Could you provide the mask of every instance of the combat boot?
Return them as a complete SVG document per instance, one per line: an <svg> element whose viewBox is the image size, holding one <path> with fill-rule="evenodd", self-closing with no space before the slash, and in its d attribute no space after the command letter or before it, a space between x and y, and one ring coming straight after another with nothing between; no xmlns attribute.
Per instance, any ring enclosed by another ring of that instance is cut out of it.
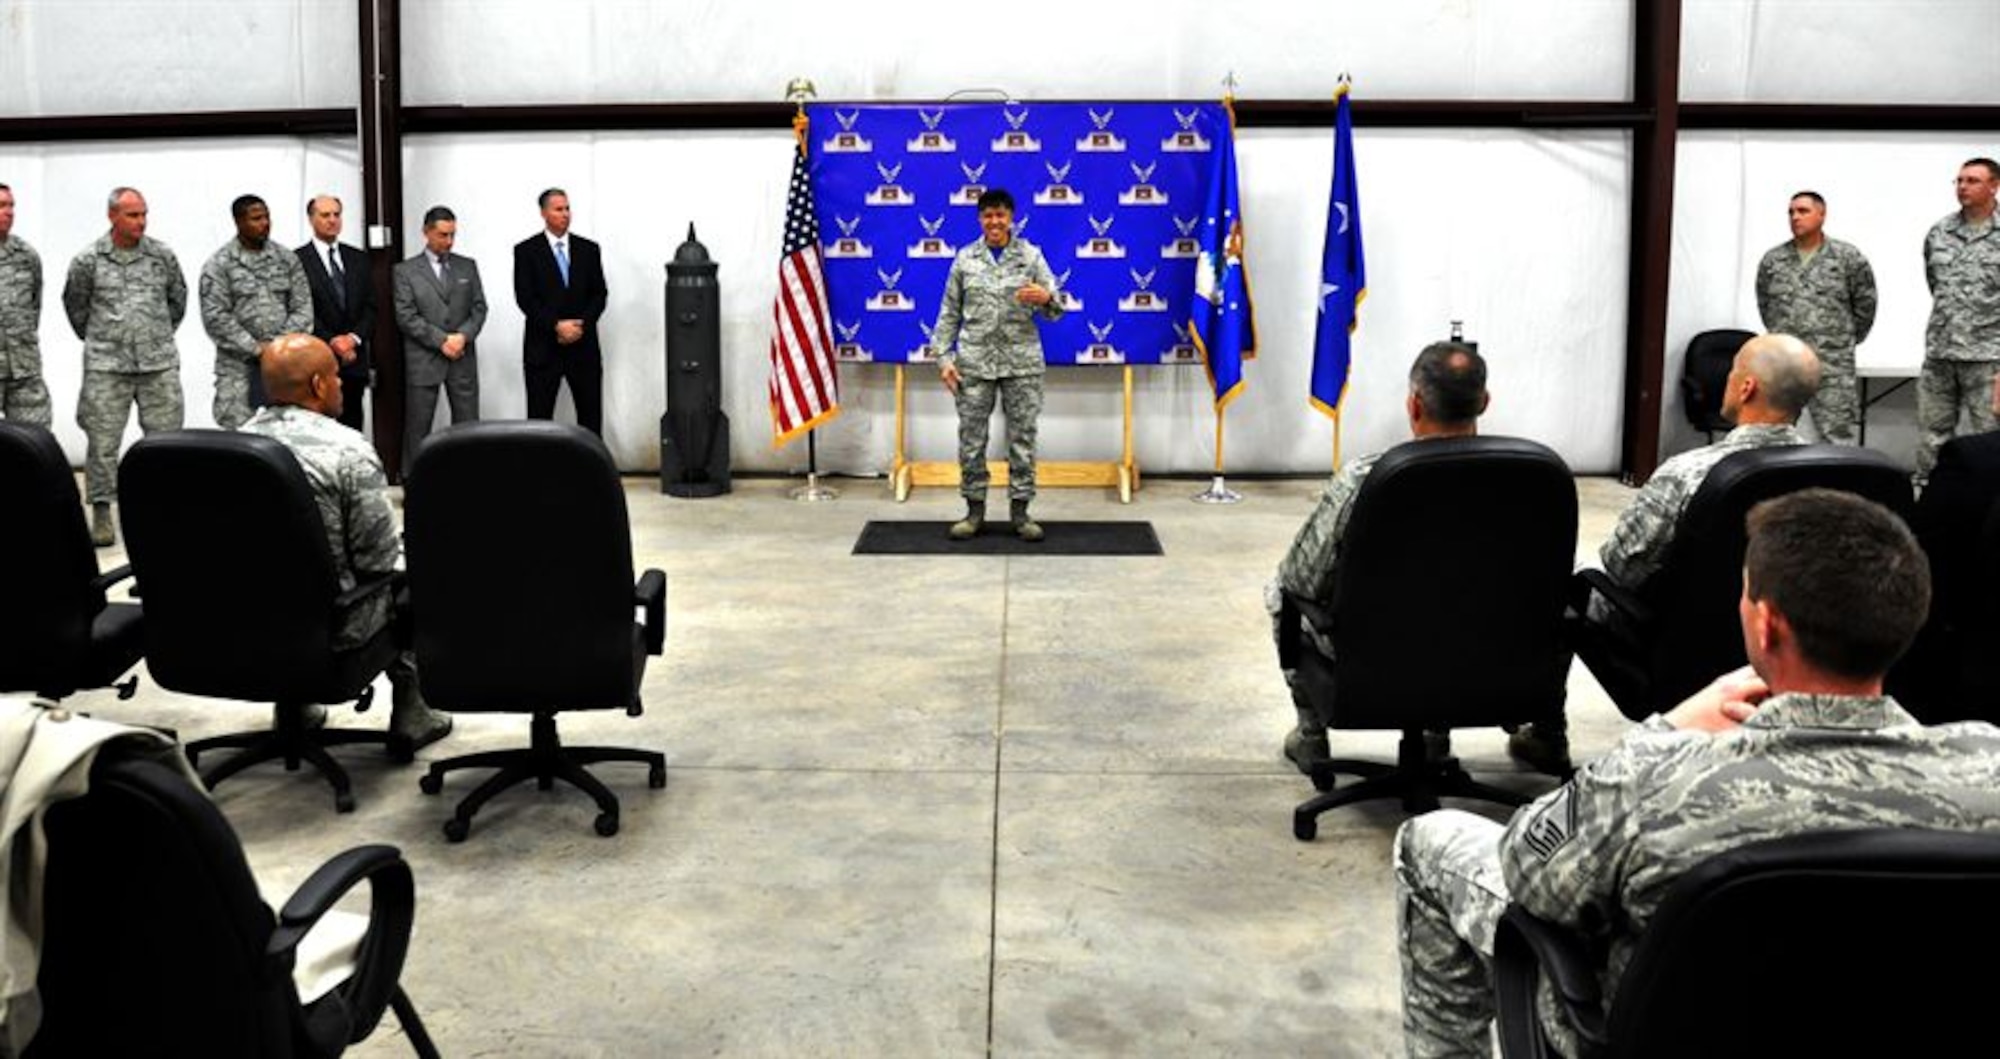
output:
<svg viewBox="0 0 2000 1059"><path fill-rule="evenodd" d="M91 537L93 545L100 548L113 546L116 542L116 533L110 503L94 503L92 507L92 520Z"/></svg>
<svg viewBox="0 0 2000 1059"><path fill-rule="evenodd" d="M1028 542L1041 542L1044 537L1043 529L1029 513L1029 501L1017 499L1010 502L1010 522L1014 533L1021 539Z"/></svg>
<svg viewBox="0 0 2000 1059"><path fill-rule="evenodd" d="M1507 750L1510 757L1536 771L1565 780L1574 772L1574 766L1569 754L1566 717L1523 725L1509 735Z"/></svg>
<svg viewBox="0 0 2000 1059"><path fill-rule="evenodd" d="M952 540L964 541L975 537L984 525L986 501L969 499L965 516L950 527L949 535Z"/></svg>

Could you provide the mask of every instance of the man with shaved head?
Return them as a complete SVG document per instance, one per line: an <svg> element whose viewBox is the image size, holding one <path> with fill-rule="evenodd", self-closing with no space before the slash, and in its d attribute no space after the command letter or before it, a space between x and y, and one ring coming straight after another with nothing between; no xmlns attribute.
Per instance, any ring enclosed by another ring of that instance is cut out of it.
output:
<svg viewBox="0 0 2000 1059"><path fill-rule="evenodd" d="M337 356L325 342L308 334L295 333L278 336L265 347L259 359L268 402L240 428L277 439L294 453L312 488L342 591L352 588L361 577L393 572L401 563L401 539L388 498L386 478L378 455L357 431L337 421L344 403ZM413 655L406 649L387 667L393 691L391 731L408 739L413 750L440 739L452 729L451 716L428 709L418 689ZM333 643L338 650L358 646L379 633L392 620L390 592L369 595L340 617Z"/></svg>

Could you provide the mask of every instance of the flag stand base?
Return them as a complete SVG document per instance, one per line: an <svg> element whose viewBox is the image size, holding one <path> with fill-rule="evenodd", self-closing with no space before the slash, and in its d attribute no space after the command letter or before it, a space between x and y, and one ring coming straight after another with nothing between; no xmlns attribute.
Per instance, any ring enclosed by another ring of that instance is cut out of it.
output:
<svg viewBox="0 0 2000 1059"><path fill-rule="evenodd" d="M1242 501L1242 495L1228 488L1223 475L1216 475L1211 480L1210 487L1190 497L1194 502L1206 504L1234 504Z"/></svg>
<svg viewBox="0 0 2000 1059"><path fill-rule="evenodd" d="M1123 368L1123 411L1122 454L1117 461L1062 461L1036 460L1036 485L1046 488L1079 487L1116 488L1121 503L1131 504L1133 494L1140 489L1141 477L1133 446L1133 368L1128 365ZM899 363L895 369L895 414L894 451L889 477L895 501L905 502L914 487L957 487L960 483L960 469L957 461L912 461L907 458L905 446L906 431L905 366ZM1008 485L1007 462L988 460L989 487L998 489Z"/></svg>
<svg viewBox="0 0 2000 1059"><path fill-rule="evenodd" d="M805 484L790 491L789 495L794 500L807 503L832 501L839 497L839 490L820 485L816 474L809 473Z"/></svg>

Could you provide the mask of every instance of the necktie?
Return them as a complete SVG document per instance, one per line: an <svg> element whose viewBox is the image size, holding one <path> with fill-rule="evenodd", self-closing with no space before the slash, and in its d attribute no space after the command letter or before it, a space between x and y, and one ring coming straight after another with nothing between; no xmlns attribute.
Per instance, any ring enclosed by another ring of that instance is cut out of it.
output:
<svg viewBox="0 0 2000 1059"><path fill-rule="evenodd" d="M330 277L335 301L341 309L345 310L347 301L347 295L344 270L340 264L340 256L337 248L329 248L327 257Z"/></svg>
<svg viewBox="0 0 2000 1059"><path fill-rule="evenodd" d="M440 283L449 286L451 278L448 262L448 258L441 256L437 258L437 273Z"/></svg>
<svg viewBox="0 0 2000 1059"><path fill-rule="evenodd" d="M567 288L570 281L570 263L566 248L566 240L558 240L555 244L555 255L563 285Z"/></svg>

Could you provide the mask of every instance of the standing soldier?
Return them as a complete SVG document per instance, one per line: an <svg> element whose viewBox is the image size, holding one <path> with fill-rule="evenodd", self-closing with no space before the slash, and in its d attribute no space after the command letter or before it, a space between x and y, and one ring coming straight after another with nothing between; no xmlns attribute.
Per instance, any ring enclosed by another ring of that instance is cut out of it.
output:
<svg viewBox="0 0 2000 1059"><path fill-rule="evenodd" d="M1926 333L1925 357L1918 383L1918 420L1921 433L1916 476L1920 484L1928 479L1939 447L1957 433L1962 416L1969 419L1971 434L1993 430L1999 424L1989 399L2000 364L2000 238L1994 231L1996 190L2000 190L2000 162L1977 157L1963 164L1954 182L1960 209L1933 225L1924 242L1926 277L1934 302Z"/></svg>
<svg viewBox="0 0 2000 1059"><path fill-rule="evenodd" d="M42 304L42 269L38 254L25 240L11 234L15 211L15 199L10 187L0 183L0 417L48 427L52 421L49 397L42 375L38 339L38 325Z"/></svg>
<svg viewBox="0 0 2000 1059"><path fill-rule="evenodd" d="M1808 342L1820 356L1820 385L1809 406L1813 423L1823 442L1855 445L1860 412L1854 349L1871 331L1878 303L1875 280L1868 260L1854 245L1824 236L1825 199L1814 191L1801 191L1791 198L1788 210L1793 239L1770 250L1761 260L1754 280L1758 307L1766 332L1791 334Z"/></svg>
<svg viewBox="0 0 2000 1059"><path fill-rule="evenodd" d="M108 201L109 232L79 252L70 264L63 294L64 309L74 332L84 343L84 371L77 421L87 434L86 491L93 512L92 539L100 548L116 543L111 508L116 492L116 469L125 424L135 403L142 432L181 429L184 414L178 352L173 335L187 308L187 287L175 254L164 244L145 235L148 217L147 202L136 189L121 187L113 190Z"/></svg>
<svg viewBox="0 0 2000 1059"><path fill-rule="evenodd" d="M313 321L311 293L302 263L296 255L270 242L271 219L266 202L254 195L241 195L230 204L237 235L208 259L201 272L199 286L202 321L216 347L213 413L216 424L225 429L236 430L265 402L258 360L262 345L279 335L312 331Z"/></svg>

